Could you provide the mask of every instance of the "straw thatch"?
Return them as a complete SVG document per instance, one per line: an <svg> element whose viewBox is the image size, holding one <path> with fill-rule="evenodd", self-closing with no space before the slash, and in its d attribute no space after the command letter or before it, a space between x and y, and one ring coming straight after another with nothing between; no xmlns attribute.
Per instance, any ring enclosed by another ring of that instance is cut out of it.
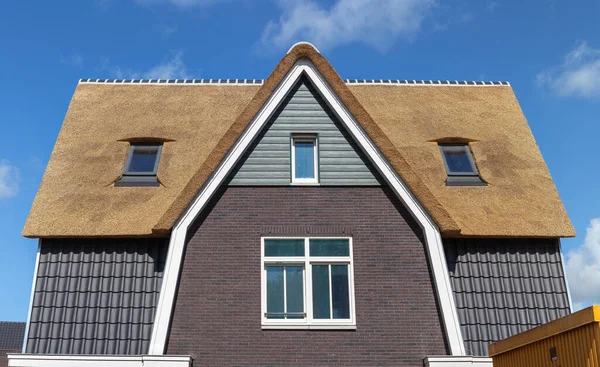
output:
<svg viewBox="0 0 600 367"><path fill-rule="evenodd" d="M175 222L285 75L299 58L307 58L314 64L432 217L445 236L514 236L559 237L573 236L574 232L532 134L510 87L471 87L346 85L327 61L309 45L298 45L286 55L263 85L151 85L81 84L77 87L23 233L27 237L86 236L134 236L167 235ZM129 139L166 139L159 168L160 187L113 187L124 166ZM477 164L483 178L490 185L483 187L445 187L446 174L436 142L459 138L470 141Z"/></svg>

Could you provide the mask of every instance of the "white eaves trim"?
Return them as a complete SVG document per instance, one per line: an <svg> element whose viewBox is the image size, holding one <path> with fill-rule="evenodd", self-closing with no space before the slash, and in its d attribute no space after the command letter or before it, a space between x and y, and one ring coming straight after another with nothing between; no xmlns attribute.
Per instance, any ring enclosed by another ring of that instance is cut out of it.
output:
<svg viewBox="0 0 600 367"><path fill-rule="evenodd" d="M566 286L567 293L569 305L569 309L570 313L574 312L573 302L572 300L570 288L569 284L570 284L568 275L566 271L563 269L566 269L562 248L562 243L559 238L558 240L559 250L559 256L561 261L561 265L563 270L563 274Z"/></svg>
<svg viewBox="0 0 600 367"><path fill-rule="evenodd" d="M31 293L30 294L30 299L28 311L28 316L27 318L25 332L23 338L22 353L26 352L28 337L31 321L31 317L33 309L33 303L37 281L39 265L40 255L41 251L42 239L38 239L38 248L37 252L33 277Z"/></svg>
<svg viewBox="0 0 600 367"><path fill-rule="evenodd" d="M122 367L189 367L193 364L191 356L155 356L149 355L127 356L91 355L54 355L32 354L8 354L8 367L95 367L99 366Z"/></svg>
<svg viewBox="0 0 600 367"><path fill-rule="evenodd" d="M443 324L451 354L455 356L466 355L457 312L454 301L439 229L389 164L354 118L310 61L306 60L298 60L251 122L189 207L173 227L150 345L149 353L159 355L164 353L172 315L175 296L185 248L185 240L188 229L233 168L297 81L304 74L309 78L347 129L419 224L424 232L428 254L434 278L435 287L443 318Z"/></svg>
<svg viewBox="0 0 600 367"><path fill-rule="evenodd" d="M493 363L492 358L485 357L463 356L434 356L425 358L424 363L424 367L493 367Z"/></svg>

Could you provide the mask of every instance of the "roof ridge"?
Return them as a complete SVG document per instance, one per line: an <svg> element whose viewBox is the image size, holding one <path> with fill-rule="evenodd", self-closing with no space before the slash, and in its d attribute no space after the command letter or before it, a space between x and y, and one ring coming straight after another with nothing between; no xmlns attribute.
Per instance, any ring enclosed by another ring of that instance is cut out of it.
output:
<svg viewBox="0 0 600 367"><path fill-rule="evenodd" d="M375 84L380 85L387 85L391 84L396 85L415 85L438 86L510 86L509 81L478 81L456 80L411 80L389 79L344 79L346 84L363 84L371 85Z"/></svg>
<svg viewBox="0 0 600 367"><path fill-rule="evenodd" d="M115 84L136 85L140 84L161 85L262 85L265 79L93 79L79 79L79 84ZM389 79L345 79L344 82L349 85L383 85L436 86L510 86L509 81L478 81L456 80L411 80Z"/></svg>

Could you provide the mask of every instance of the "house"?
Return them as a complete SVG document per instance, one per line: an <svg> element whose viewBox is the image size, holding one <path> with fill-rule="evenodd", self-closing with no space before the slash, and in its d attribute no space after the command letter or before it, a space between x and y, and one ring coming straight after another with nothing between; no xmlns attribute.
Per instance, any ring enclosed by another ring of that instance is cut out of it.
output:
<svg viewBox="0 0 600 367"><path fill-rule="evenodd" d="M560 251L560 238L575 234L546 166L510 85L505 82L470 82L342 79L314 46L302 42L293 46L266 80L81 80L78 84L23 232L26 237L40 238L24 354L9 356L12 366L100 366L284 366L491 366L487 344L570 313L570 301Z"/></svg>
<svg viewBox="0 0 600 367"><path fill-rule="evenodd" d="M22 348L26 324L23 322L14 322L0 321L0 367L6 367L8 362L6 357L8 353L20 353Z"/></svg>

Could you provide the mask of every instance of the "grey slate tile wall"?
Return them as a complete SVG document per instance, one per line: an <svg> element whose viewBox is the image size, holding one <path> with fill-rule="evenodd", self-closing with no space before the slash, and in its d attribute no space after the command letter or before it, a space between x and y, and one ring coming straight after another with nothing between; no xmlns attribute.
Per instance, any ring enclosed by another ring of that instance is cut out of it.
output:
<svg viewBox="0 0 600 367"><path fill-rule="evenodd" d="M168 243L168 239L43 239L42 243L26 350L27 353L62 354L147 354L161 284Z"/></svg>
<svg viewBox="0 0 600 367"><path fill-rule="evenodd" d="M20 351L22 348L24 337L26 323L22 322L10 322L0 321L0 350L16 350Z"/></svg>
<svg viewBox="0 0 600 367"><path fill-rule="evenodd" d="M561 261L559 239L501 239L476 238L472 239L444 239L445 252L467 354L487 356L489 343L503 339L566 315L570 313L568 293Z"/></svg>

